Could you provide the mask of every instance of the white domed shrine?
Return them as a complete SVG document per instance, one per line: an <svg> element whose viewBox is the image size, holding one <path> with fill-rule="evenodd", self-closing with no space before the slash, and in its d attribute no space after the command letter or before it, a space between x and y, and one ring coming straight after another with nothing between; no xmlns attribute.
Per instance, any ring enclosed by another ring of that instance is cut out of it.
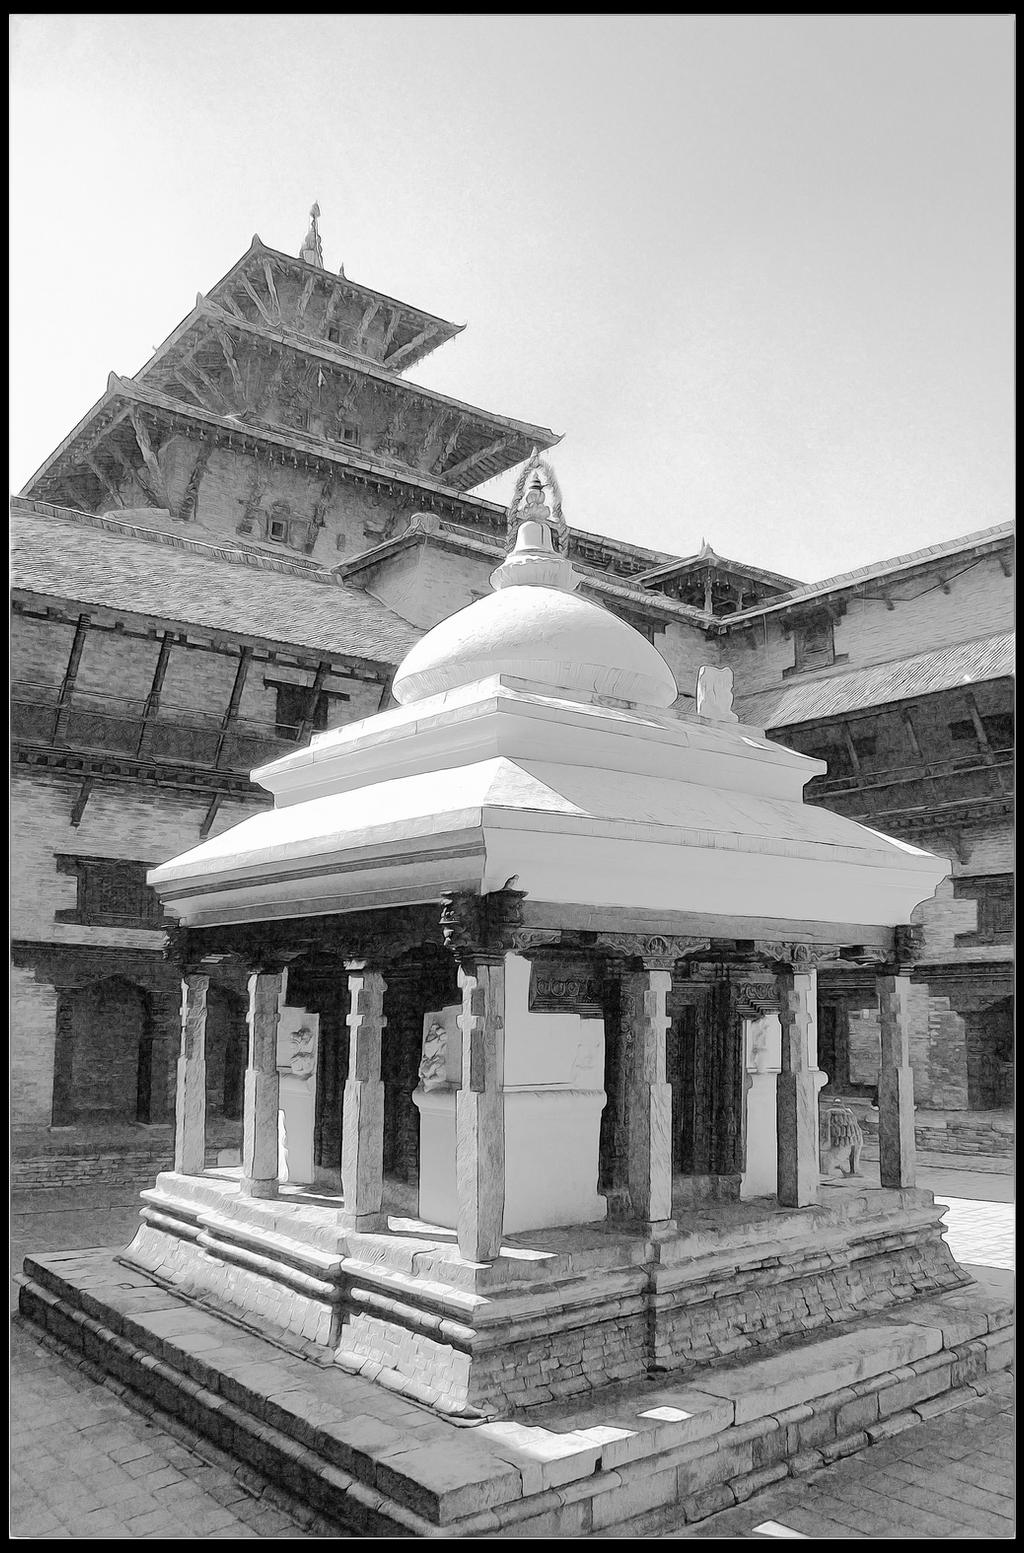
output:
<svg viewBox="0 0 1024 1553"><path fill-rule="evenodd" d="M913 952L909 917L949 871L947 862L802 801L803 786L822 767L735 720L728 671L709 663L696 677L696 713L680 710L673 673L648 640L582 594L550 469L534 458L548 485L521 483L510 512L511 551L492 576L492 593L428 631L397 670L392 709L315 736L308 746L253 773L275 805L151 872L150 882L179 924L172 945L186 976L175 1167L145 1196L144 1223L125 1259L249 1318L287 1324L300 1307L303 1336L347 1369L387 1370L387 1386L442 1410L480 1419L550 1400L542 1374L559 1376L563 1394L660 1366L696 1376L711 1359L800 1333L796 1298L818 1300L827 1275L834 1320L898 1301L908 1279L935 1292L964 1281L940 1239L930 1194L915 1191L906 994ZM879 991L881 1187L850 1194L821 1178L815 984L818 964L876 967ZM205 966L227 955L250 971L250 1044L243 1159L236 1171L206 1169L202 1115ZM305 1064L282 1066L281 1031L301 1023ZM842 1262L857 1243L857 1280L823 1270L821 1245ZM785 1242L788 1261L773 1282L757 1271ZM734 1325L709 1338L709 1299Z"/></svg>

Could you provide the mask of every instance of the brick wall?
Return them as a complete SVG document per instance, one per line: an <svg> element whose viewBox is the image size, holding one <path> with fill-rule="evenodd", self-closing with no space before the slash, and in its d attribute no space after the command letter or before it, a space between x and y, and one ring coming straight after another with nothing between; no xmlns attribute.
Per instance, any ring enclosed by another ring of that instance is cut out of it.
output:
<svg viewBox="0 0 1024 1553"><path fill-rule="evenodd" d="M952 575L954 563L936 564L936 573L891 585L894 596L904 600L890 611L882 600L846 595L847 613L835 624L834 643L837 656L845 655L849 661L796 678L824 678L860 667L915 655L923 651L1013 629L1014 579L1005 577L996 557L987 555L956 579ZM753 627L758 650L749 648L750 630L722 638L721 663L734 669L737 693L744 697L782 685L784 670L794 666L794 639L786 639L779 621L770 615ZM950 579L950 592L946 595L936 584L939 571ZM881 583L870 586L869 591L881 592Z"/></svg>
<svg viewBox="0 0 1024 1553"><path fill-rule="evenodd" d="M142 929L85 926L54 921L56 910L76 905L77 887L74 876L57 873L53 855L61 854L130 859L156 865L198 844L199 828L209 803L207 796L194 801L163 790L149 793L118 784L96 785L77 830L70 825L70 812L80 781L17 772L12 780L11 809L13 844L11 910L13 938L80 944L104 944L160 950L163 933ZM266 806L255 802L225 801L210 833L216 835Z"/></svg>
<svg viewBox="0 0 1024 1553"><path fill-rule="evenodd" d="M55 988L37 983L31 968L15 966L11 975L10 1031L11 1097L12 1128L49 1126L51 1118L55 1028L57 993Z"/></svg>

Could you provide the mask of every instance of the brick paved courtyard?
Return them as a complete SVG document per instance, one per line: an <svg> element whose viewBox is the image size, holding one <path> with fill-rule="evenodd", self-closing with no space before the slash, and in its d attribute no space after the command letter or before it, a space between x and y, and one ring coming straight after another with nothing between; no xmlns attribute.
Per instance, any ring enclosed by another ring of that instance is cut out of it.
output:
<svg viewBox="0 0 1024 1553"><path fill-rule="evenodd" d="M11 1534L17 1538L84 1537L321 1537L338 1535L248 1470L236 1467L212 1447L161 1417L146 1417L73 1363L40 1345L31 1329L15 1323L12 1346L12 1449ZM1011 1378L1003 1373L987 1394L805 1478L788 1481L697 1525L661 1534L670 1537L1009 1537L1013 1535ZM949 1205L949 1239L955 1255L978 1276L1006 1286L1012 1261L1012 1178L1006 1173L924 1169L921 1182ZM40 1194L14 1202L12 1272L27 1251L126 1243L138 1212L133 1194L126 1193L113 1205L100 1205L86 1192L46 1203Z"/></svg>

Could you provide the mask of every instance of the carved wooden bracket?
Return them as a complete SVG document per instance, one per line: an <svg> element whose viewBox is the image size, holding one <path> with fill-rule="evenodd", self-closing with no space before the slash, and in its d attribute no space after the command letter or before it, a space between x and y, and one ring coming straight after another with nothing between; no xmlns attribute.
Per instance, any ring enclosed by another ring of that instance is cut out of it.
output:
<svg viewBox="0 0 1024 1553"><path fill-rule="evenodd" d="M672 970L678 961L688 956L706 953L711 947L711 939L681 935L655 935L628 933L598 933L594 947L600 951L632 960L640 960L645 968Z"/></svg>
<svg viewBox="0 0 1024 1553"><path fill-rule="evenodd" d="M779 999L777 989L773 980L745 980L736 984L734 993L737 1011L745 1018L757 1019L771 1013L777 1013L779 1008Z"/></svg>
<svg viewBox="0 0 1024 1553"><path fill-rule="evenodd" d="M756 941L755 952L760 959L773 967L781 967L798 971L817 970L821 965L838 962L842 955L842 946L834 945L787 942Z"/></svg>
<svg viewBox="0 0 1024 1553"><path fill-rule="evenodd" d="M527 892L507 888L482 895L463 893L444 895L440 921L445 944L460 961L499 958L516 947L516 933L523 930L523 903Z"/></svg>

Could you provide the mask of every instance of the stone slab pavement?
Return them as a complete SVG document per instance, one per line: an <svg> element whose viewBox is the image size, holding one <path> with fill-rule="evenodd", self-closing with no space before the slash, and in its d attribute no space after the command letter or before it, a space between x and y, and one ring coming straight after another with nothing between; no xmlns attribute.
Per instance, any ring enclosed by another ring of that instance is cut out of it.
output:
<svg viewBox="0 0 1024 1553"><path fill-rule="evenodd" d="M1002 1371L987 1394L803 1478L789 1480L697 1524L660 1534L665 1538L760 1538L787 1537L819 1539L874 1538L1011 1538L1015 1537L1012 1406L1012 1376Z"/></svg>
<svg viewBox="0 0 1024 1553"><path fill-rule="evenodd" d="M247 1468L237 1468L212 1446L158 1415L147 1417L77 1366L38 1343L31 1329L15 1322L12 1335L11 1530L12 1538L111 1537L323 1537L345 1535L315 1519ZM675 1537L1011 1536L1013 1435L1008 1378L999 1377L993 1392L809 1477L788 1482L694 1526L659 1534ZM12 1203L11 1272L18 1271L26 1253L128 1244L138 1218L138 1191L86 1189L16 1193ZM925 1168L919 1182L949 1204L949 1244L976 1277L1005 1289L1012 1284L1012 1182L1004 1173Z"/></svg>

